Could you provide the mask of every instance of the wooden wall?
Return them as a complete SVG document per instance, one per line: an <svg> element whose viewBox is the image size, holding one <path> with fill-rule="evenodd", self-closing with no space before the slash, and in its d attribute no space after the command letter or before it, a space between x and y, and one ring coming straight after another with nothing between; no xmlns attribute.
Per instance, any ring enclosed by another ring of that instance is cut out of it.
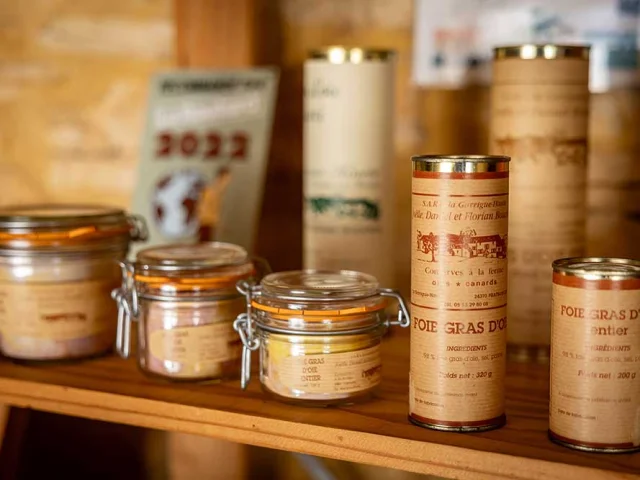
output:
<svg viewBox="0 0 640 480"><path fill-rule="evenodd" d="M134 182L133 172L139 155L139 140L144 118L148 77L154 72L174 65L174 25L170 0L133 1L127 0L93 0L86 2L67 0L20 0L0 2L0 178L4 179L0 204L40 201L93 201L128 206Z"/></svg>
<svg viewBox="0 0 640 480"><path fill-rule="evenodd" d="M134 182L132 174L137 163L145 109L148 78L153 72L174 66L174 22L170 0L94 0L82 2L69 0L0 1L0 205L40 202L91 202L128 206ZM156 441L152 431L76 420L12 409L7 437L3 443L0 477L9 479L18 474L20 478L62 465L83 451L85 456L100 448L109 449L110 453L94 459L94 468L102 467L103 473L128 471L126 478L140 478L144 471L148 478L159 478L145 457L148 444ZM49 447L46 459L39 452L47 438L64 438L67 443Z"/></svg>

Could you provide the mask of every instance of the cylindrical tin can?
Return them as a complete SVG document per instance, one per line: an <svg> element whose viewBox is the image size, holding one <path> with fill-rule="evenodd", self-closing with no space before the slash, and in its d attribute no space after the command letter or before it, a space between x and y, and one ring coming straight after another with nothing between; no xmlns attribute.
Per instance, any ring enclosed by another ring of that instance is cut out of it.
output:
<svg viewBox="0 0 640 480"><path fill-rule="evenodd" d="M616 88L606 92L591 95L587 203L587 245L586 254L590 256L600 256L604 255L628 258L640 258L640 223L634 221L634 215L640 214L640 137L637 132L640 121L640 86L624 88Z"/></svg>
<svg viewBox="0 0 640 480"><path fill-rule="evenodd" d="M628 452L640 450L640 261L610 258L568 258L553 261L553 289L551 365L550 418L549 436L552 440L565 446L581 450L603 452Z"/></svg>
<svg viewBox="0 0 640 480"><path fill-rule="evenodd" d="M557 258L583 255L585 247L586 215L587 140L589 101L589 48L580 46L524 45L515 47L501 47L494 51L490 147L492 153L508 155L512 158L510 189L518 194L510 196L509 255L509 355L515 359L548 362L550 334L551 262Z"/></svg>
<svg viewBox="0 0 640 480"><path fill-rule="evenodd" d="M509 158L497 156L417 156L413 159L412 200L412 241L410 384L410 420L419 425L440 430L468 432L497 428L505 424L504 403L507 309L507 248L509 181Z"/></svg>
<svg viewBox="0 0 640 480"><path fill-rule="evenodd" d="M312 52L304 67L304 221L304 267L311 269L350 269L374 275L383 285L394 284L394 257L388 253L393 249L394 171L393 157L394 55L391 51L370 50L358 48L330 47Z"/></svg>

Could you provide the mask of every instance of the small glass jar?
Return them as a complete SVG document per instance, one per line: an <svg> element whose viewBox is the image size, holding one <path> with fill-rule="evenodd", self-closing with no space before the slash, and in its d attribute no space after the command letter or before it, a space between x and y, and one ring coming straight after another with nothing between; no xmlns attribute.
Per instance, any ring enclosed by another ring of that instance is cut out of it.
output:
<svg viewBox="0 0 640 480"><path fill-rule="evenodd" d="M250 351L259 350L260 364L260 380L264 391L281 401L305 405L324 406L353 403L369 398L381 382L381 340L390 325L408 326L410 321L406 303L397 291L379 288L376 277L353 271L326 271L304 270L274 273L266 276L258 286L243 282L238 283L238 290L246 296L247 312L240 315L234 324L244 344L242 386L246 387L250 377ZM388 302L387 296L398 300L398 319L391 322L385 312Z"/></svg>
<svg viewBox="0 0 640 480"><path fill-rule="evenodd" d="M114 295L120 306L121 327L118 336L118 352L125 358L129 356L130 321L138 320L138 364L144 372L175 381L207 381L238 376L240 368L241 344L233 329L233 321L244 308L244 301L235 288L237 281L254 277L256 271L254 263L242 247L222 242L187 245L173 245L148 248L138 252L135 263L124 265L122 288Z"/></svg>
<svg viewBox="0 0 640 480"><path fill-rule="evenodd" d="M118 262L126 256L130 241L146 237L144 222L139 218L127 216L122 210L104 207L55 205L10 207L0 208L0 352L13 359L41 361L74 359L99 355L111 351L115 339L117 312L111 300L111 291L121 283Z"/></svg>

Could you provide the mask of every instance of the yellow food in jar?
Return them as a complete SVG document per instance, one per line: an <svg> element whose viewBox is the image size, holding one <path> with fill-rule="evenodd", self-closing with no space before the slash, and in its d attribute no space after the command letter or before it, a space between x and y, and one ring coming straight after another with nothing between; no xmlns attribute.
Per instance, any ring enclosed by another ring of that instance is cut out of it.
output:
<svg viewBox="0 0 640 480"><path fill-rule="evenodd" d="M273 334L268 333L263 338L263 356L261 380L265 388L279 396L312 400L330 400L347 398L361 393L365 394L380 383L381 363L380 349L381 333L352 335L316 336Z"/></svg>

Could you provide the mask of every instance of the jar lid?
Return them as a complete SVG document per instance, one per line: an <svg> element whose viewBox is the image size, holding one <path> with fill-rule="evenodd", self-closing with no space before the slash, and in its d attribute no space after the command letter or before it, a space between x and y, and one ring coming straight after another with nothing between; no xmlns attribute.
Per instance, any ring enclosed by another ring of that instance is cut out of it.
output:
<svg viewBox="0 0 640 480"><path fill-rule="evenodd" d="M90 205L54 205L11 206L0 208L0 245L9 248L19 248L71 246L86 243L90 244L107 239L117 237L128 240L133 239L142 239L147 235L143 223L127 216L123 210L110 207Z"/></svg>
<svg viewBox="0 0 640 480"><path fill-rule="evenodd" d="M259 310L278 315L301 315L309 321L338 321L346 320L354 315L360 315L383 310L387 305L386 299L381 297L381 290L375 277L360 272L343 270L338 271L303 270L273 273L265 276L251 301L252 306Z"/></svg>
<svg viewBox="0 0 640 480"><path fill-rule="evenodd" d="M253 262L244 248L233 244L221 242L210 242L195 244L178 244L146 248L137 253L135 265L135 280L160 289L166 293L173 293L186 290L199 291L212 289L233 288L238 280L250 277L255 271Z"/></svg>
<svg viewBox="0 0 640 480"><path fill-rule="evenodd" d="M90 225L99 225L120 224L127 221L124 211L120 209L101 206L81 205L28 205L26 206L12 206L0 208L0 229L78 227Z"/></svg>
<svg viewBox="0 0 640 480"><path fill-rule="evenodd" d="M237 245L221 242L208 242L196 244L174 244L147 248L138 252L136 259L136 266L143 270L155 270L168 272L181 271L207 270L222 267L246 265L250 257L245 249Z"/></svg>
<svg viewBox="0 0 640 480"><path fill-rule="evenodd" d="M262 296L276 297L289 300L312 301L337 301L352 300L370 297L377 294L379 285L375 277L361 272L343 270L337 271L304 270L300 271L293 271L273 273L266 276L262 281Z"/></svg>
<svg viewBox="0 0 640 480"><path fill-rule="evenodd" d="M358 334L375 331L392 325L409 326L410 318L406 302L398 291L379 287L377 279L370 275L354 271L342 270L332 271L324 270L303 270L274 273L265 276L259 286L246 282L238 282L236 289L246 297L247 305L247 312L237 317L234 327L239 333L245 349L254 350L257 346L252 323L255 321L260 330L279 334L314 335L341 335ZM391 297L398 302L397 320L390 320L385 311Z"/></svg>

